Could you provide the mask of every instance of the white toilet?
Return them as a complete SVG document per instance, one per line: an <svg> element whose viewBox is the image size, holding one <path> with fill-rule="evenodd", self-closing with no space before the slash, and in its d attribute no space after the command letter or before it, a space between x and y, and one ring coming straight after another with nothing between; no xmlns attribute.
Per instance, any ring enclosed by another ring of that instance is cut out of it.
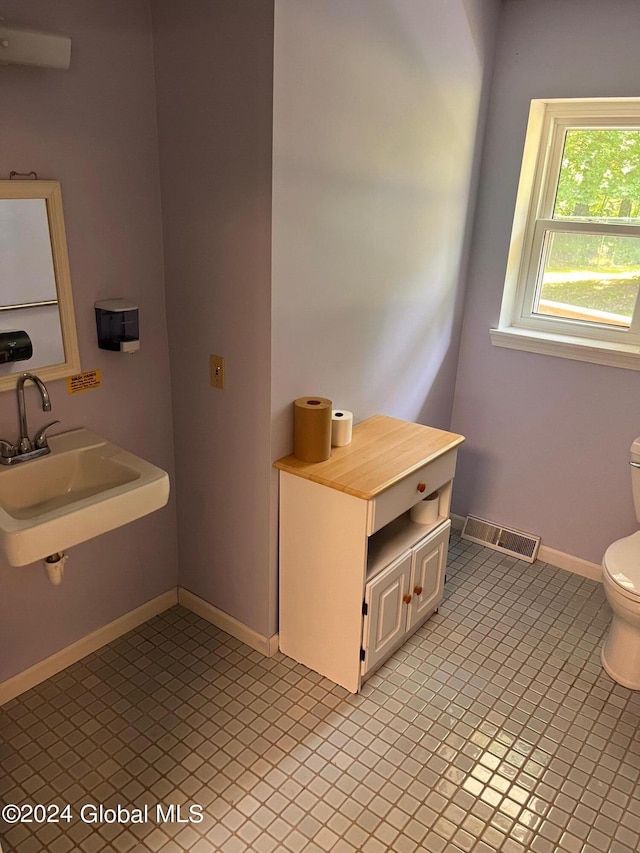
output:
<svg viewBox="0 0 640 853"><path fill-rule="evenodd" d="M602 577L605 595L613 611L612 623L601 652L601 658L604 669L616 682L630 689L640 690L640 531L612 543L605 552L602 565L603 570ZM640 522L640 436L631 444L632 488L636 517Z"/></svg>

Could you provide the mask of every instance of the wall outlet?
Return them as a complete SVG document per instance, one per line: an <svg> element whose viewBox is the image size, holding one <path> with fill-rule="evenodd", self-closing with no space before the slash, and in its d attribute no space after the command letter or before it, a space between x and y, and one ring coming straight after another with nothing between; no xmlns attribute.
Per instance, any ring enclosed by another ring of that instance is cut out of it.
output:
<svg viewBox="0 0 640 853"><path fill-rule="evenodd" d="M225 386L225 363L223 357L216 355L210 355L210 382L213 388L222 390Z"/></svg>

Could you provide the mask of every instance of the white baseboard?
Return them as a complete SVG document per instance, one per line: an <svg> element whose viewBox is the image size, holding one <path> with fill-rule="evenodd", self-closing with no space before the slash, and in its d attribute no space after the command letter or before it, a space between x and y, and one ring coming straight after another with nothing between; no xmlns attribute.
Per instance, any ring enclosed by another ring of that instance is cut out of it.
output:
<svg viewBox="0 0 640 853"><path fill-rule="evenodd" d="M593 580L602 581L602 570L600 565L586 560L582 558L545 546L541 544L537 556L538 560ZM452 529L459 533L462 531L465 521L465 517L451 513Z"/></svg>
<svg viewBox="0 0 640 853"><path fill-rule="evenodd" d="M273 656L279 649L279 638L278 634L268 637L257 633L243 623L196 595L183 588L179 588L178 596L179 604L198 615L222 630L254 649L269 657Z"/></svg>
<svg viewBox="0 0 640 853"><path fill-rule="evenodd" d="M602 569L600 565L572 555L541 545L538 554L538 560L594 580L602 582Z"/></svg>
<svg viewBox="0 0 640 853"><path fill-rule="evenodd" d="M176 587L144 604L16 675L0 683L0 706L23 693L85 657L179 603L183 606L266 656L272 657L279 649L279 634L268 637L259 634L233 617L200 598L187 590Z"/></svg>
<svg viewBox="0 0 640 853"><path fill-rule="evenodd" d="M178 603L178 590L175 588L151 600L111 622L56 653L12 677L0 683L0 706L37 685L71 665L139 626Z"/></svg>

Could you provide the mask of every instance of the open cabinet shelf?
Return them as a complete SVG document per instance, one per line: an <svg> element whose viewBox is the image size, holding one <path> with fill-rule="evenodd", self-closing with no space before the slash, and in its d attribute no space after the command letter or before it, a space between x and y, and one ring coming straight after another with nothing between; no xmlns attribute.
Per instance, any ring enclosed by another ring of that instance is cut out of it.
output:
<svg viewBox="0 0 640 853"><path fill-rule="evenodd" d="M436 520L429 524L422 524L411 521L409 509L369 537L368 541L366 577L368 581L403 552L409 550L420 541L447 521L449 517L451 492L451 481L440 488L439 497L438 514Z"/></svg>

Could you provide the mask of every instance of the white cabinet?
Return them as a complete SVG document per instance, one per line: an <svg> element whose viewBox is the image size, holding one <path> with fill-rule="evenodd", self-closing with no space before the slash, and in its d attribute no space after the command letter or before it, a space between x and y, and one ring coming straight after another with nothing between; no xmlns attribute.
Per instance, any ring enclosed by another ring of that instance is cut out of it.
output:
<svg viewBox="0 0 640 853"><path fill-rule="evenodd" d="M448 519L457 450L463 436L379 415L354 426L352 444L335 449L327 462L305 464L291 455L274 463L280 471L280 609L279 641L282 652L355 693L363 681L433 613L442 599L450 523ZM437 490L439 500L437 520L429 527L411 522L410 507Z"/></svg>
<svg viewBox="0 0 640 853"><path fill-rule="evenodd" d="M425 540L417 545L413 552L412 577L410 587L412 598L409 607L408 630L414 628L437 608L442 599L444 586L447 551L448 547L451 522L447 521Z"/></svg>
<svg viewBox="0 0 640 853"><path fill-rule="evenodd" d="M363 636L361 655L362 663L361 669L362 675L369 675L419 627L437 608L442 599L447 549L451 523L447 521L373 577L365 585Z"/></svg>
<svg viewBox="0 0 640 853"><path fill-rule="evenodd" d="M365 589L364 624L363 643L361 653L363 674L375 668L389 656L404 640L407 633L407 624L408 608L405 599L411 599L409 592L411 580L412 557L410 552L399 558L367 584Z"/></svg>

